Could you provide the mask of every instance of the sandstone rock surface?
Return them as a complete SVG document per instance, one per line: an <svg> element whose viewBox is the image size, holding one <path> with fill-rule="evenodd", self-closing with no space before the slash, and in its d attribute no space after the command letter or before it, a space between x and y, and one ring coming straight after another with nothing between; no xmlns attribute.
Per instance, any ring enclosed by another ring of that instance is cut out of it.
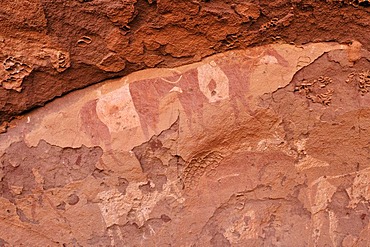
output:
<svg viewBox="0 0 370 247"><path fill-rule="evenodd" d="M0 6L0 124L4 129L9 120L66 93L107 79L120 77L145 68L160 67L174 67L199 61L205 57L232 49L241 49L273 42L303 44L310 42L333 41L348 43L352 40L358 40L368 50L370 37L369 31L370 16L367 0L304 0L253 1L247 0L115 0L13 0L2 2Z"/></svg>
<svg viewBox="0 0 370 247"><path fill-rule="evenodd" d="M0 134L0 244L7 246L87 246L370 246L369 201L370 169L369 165L370 97L370 54L359 41L348 45L324 42L301 45L274 44L222 53L204 59L200 62L169 69L148 69L73 92L11 122L8 132ZM235 8L242 18L255 18L252 5ZM106 57L116 66L124 66L112 57ZM158 1L160 7L166 1Z"/></svg>

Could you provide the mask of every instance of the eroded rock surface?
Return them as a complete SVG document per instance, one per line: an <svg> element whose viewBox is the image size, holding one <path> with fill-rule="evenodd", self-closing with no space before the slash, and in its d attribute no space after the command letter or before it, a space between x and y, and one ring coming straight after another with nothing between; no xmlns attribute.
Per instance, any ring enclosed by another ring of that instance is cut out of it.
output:
<svg viewBox="0 0 370 247"><path fill-rule="evenodd" d="M0 8L0 99L0 127L6 128L6 121L68 92L111 78L116 78L144 68L163 67L174 67L199 61L205 57L232 49L249 47L273 42L303 44L310 42L333 41L348 43L353 40L359 40L368 50L370 37L368 32L370 23L369 4L368 0L283 0L273 1L265 0L255 1L247 0L114 0L13 0L2 2Z"/></svg>
<svg viewBox="0 0 370 247"><path fill-rule="evenodd" d="M370 169L369 165L370 97L370 54L358 41L348 45L333 43L312 43L299 46L284 44L276 44L222 53L197 63L170 69L151 69L138 72L72 93L26 115L21 119L13 121L7 132L0 135L0 186L2 192L0 200L0 244L7 246L19 246L27 242L27 246L370 246L369 199Z"/></svg>

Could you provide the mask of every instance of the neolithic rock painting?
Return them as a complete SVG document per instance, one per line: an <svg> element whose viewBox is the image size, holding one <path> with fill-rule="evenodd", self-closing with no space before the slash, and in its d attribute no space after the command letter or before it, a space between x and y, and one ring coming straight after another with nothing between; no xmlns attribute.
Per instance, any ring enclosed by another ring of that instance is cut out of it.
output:
<svg viewBox="0 0 370 247"><path fill-rule="evenodd" d="M200 118L204 104L210 101L200 89L198 79L198 72L195 68L182 74L163 78L157 78L153 80L146 80L134 82L130 84L130 90L135 107L140 117L143 130L145 135L148 135L149 130L156 130L159 116L159 108L160 102L168 93L176 93L179 100L189 121L190 125L194 117ZM212 80L210 78L209 84Z"/></svg>
<svg viewBox="0 0 370 247"><path fill-rule="evenodd" d="M140 118L141 125L146 136L148 136L150 130L156 130L159 116L159 106L162 99L167 95L175 92L186 115L189 126L195 121L201 124L203 116L202 112L205 104L215 104L225 100L231 102L231 106L237 116L238 115L240 106L244 111L249 109L249 74L252 73L253 67L257 64L269 65L270 64L278 64L282 67L287 67L288 63L279 53L272 48L265 50L261 50L257 49L247 56L237 57L232 56L210 61L200 65L195 69L191 69L182 73L177 72L172 76L144 80L132 82L129 87L133 102Z"/></svg>
<svg viewBox="0 0 370 247"><path fill-rule="evenodd" d="M97 113L97 100L93 100L88 102L82 107L80 111L80 115L82 122L81 130L91 139L93 145L106 145L110 143L111 139L110 131L106 124L102 122Z"/></svg>
<svg viewBox="0 0 370 247"><path fill-rule="evenodd" d="M215 61L212 61L208 64L201 65L197 69L198 73L198 77L197 79L199 83L199 87L201 92L207 97L210 103L213 103L222 100L229 99L229 80L221 68L217 65Z"/></svg>
<svg viewBox="0 0 370 247"><path fill-rule="evenodd" d="M110 132L118 132L122 131L126 129L131 129L140 126L140 123L138 115L134 107L132 99L130 93L129 89L129 85L127 84L116 90L100 97L97 102L96 109L97 115L100 120L108 127Z"/></svg>
<svg viewBox="0 0 370 247"><path fill-rule="evenodd" d="M81 122L81 130L94 146L100 146L105 150L107 155L103 157L109 156L116 164L122 164L122 160L117 157L117 151L112 144L112 134L121 133L126 130L129 130L135 128L140 128L140 121L137 113L134 107L129 90L128 85L124 85L115 91L102 95L97 99L92 100L83 105L78 115L79 115Z"/></svg>
<svg viewBox="0 0 370 247"><path fill-rule="evenodd" d="M334 43L316 43L302 46L278 44L219 54L198 63L171 69L155 69L132 74L126 77L105 82L60 98L20 119L14 120L7 132L0 136L0 246L22 246L27 235L27 246L370 246L369 171L370 101L369 54L360 49Z"/></svg>

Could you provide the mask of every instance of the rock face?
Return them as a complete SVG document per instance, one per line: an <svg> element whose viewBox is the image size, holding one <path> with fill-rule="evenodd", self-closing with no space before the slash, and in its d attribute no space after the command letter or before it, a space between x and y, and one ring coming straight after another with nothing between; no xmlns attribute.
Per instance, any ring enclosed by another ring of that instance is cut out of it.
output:
<svg viewBox="0 0 370 247"><path fill-rule="evenodd" d="M13 121L7 132L0 135L0 223L0 246L90 246L369 246L370 222L370 187L369 146L370 124L370 53L357 41L347 45L336 43L311 43L304 45L274 44L216 54L199 62L180 67L165 69L148 69L73 92ZM100 66L114 72L126 65L113 55L107 55ZM9 67L23 68L25 77L31 69L13 57L8 63ZM62 70L71 65L65 54L65 63L55 63L55 70ZM236 9L241 18L255 18L238 5ZM62 53L49 51L51 62ZM13 83L14 89L18 90L19 84ZM243 7L254 9L250 4Z"/></svg>
<svg viewBox="0 0 370 247"><path fill-rule="evenodd" d="M111 78L116 78L144 68L161 67L174 67L199 61L205 57L232 49L241 49L273 42L303 44L308 42L335 41L348 43L352 40L358 40L368 50L370 37L370 17L368 0L279 0L275 1L227 0L70 0L13 0L2 2L0 8L0 103L0 126L6 127L6 121L68 92Z"/></svg>

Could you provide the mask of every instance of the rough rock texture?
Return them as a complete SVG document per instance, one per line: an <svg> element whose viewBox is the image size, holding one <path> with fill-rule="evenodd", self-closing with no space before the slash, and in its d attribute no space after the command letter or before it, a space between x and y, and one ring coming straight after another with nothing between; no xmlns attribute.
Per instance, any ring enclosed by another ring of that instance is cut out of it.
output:
<svg viewBox="0 0 370 247"><path fill-rule="evenodd" d="M212 0L13 0L0 3L0 246L313 246L370 246L370 24L370 5L368 0L284 0L273 1Z"/></svg>
<svg viewBox="0 0 370 247"><path fill-rule="evenodd" d="M11 122L11 128L0 136L0 239L0 244L6 246L294 246L370 246L370 169L369 165L370 107L370 54L364 45L356 41L348 45L327 42L302 45L274 44L222 53L185 66L166 69L149 69L73 92ZM119 61L108 56L109 62L100 66L108 66ZM166 1L157 1L158 8Z"/></svg>
<svg viewBox="0 0 370 247"><path fill-rule="evenodd" d="M349 42L357 39L368 50L370 37L369 31L370 26L369 2L365 0L280 0L276 1L216 0L86 0L14 0L2 2L0 6L0 125L4 129L11 118L75 89L84 87L109 78L119 77L141 69L153 67L173 67L200 60L206 56L237 48L243 48L275 42L301 44L311 42L328 41Z"/></svg>

